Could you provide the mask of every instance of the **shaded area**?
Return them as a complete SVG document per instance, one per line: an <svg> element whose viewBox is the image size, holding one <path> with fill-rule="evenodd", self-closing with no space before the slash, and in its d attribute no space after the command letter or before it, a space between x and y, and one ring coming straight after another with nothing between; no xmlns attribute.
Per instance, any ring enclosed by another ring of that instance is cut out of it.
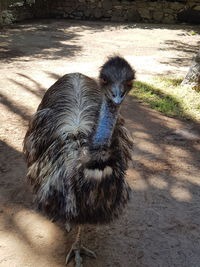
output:
<svg viewBox="0 0 200 267"><path fill-rule="evenodd" d="M199 206L200 196L200 184L199 180L200 166L200 142L184 139L168 138L174 130L185 128L196 131L200 134L200 127L198 123L185 122L164 116L160 113L142 104L134 97L130 96L124 105L122 112L127 122L128 127L134 139L133 161L128 172L128 180L132 189L132 197L129 205L119 220L107 226L86 227L84 231L84 243L90 248L97 252L97 260L84 259L84 267L120 266L155 267L159 266L166 267L179 266L183 267L194 266L200 266L200 210ZM26 168L22 153L16 150L7 140L8 136L4 135L0 144L0 189L1 207L0 211L1 219L0 223L1 231L1 266L34 266L53 267L64 266L66 253L74 240L74 231L66 235L63 227L50 222L33 209L32 201L33 197L27 186L25 179ZM32 62L29 62L28 71L24 73L15 67L10 72L14 74L7 78L22 98L17 100L5 90L1 92L2 109L12 115L14 125L8 121L2 125L1 130L11 129L8 133L10 139L21 148L21 141L23 137L23 130L20 122L28 122L30 115L29 107L35 107L47 89L42 83L43 76L38 79L34 78L31 72ZM22 51L27 56L14 57L4 61L5 63L20 60L28 62L27 55L35 59L45 60L50 57L54 64L59 64L53 59L73 59L78 53L73 50L67 55L68 47L59 43L66 37L62 29L58 37L50 32L51 26L53 31L60 24L54 21L44 25L36 23L23 25L15 26L11 29L19 41L17 34L21 31L27 47ZM147 93L156 95L156 104L173 102L173 106L168 106L175 112L183 112L181 103L165 94L160 94L155 88L140 82L139 87L144 86ZM83 22L79 30L73 29L69 30L80 36L83 30L101 31L106 24ZM60 51L50 53L44 49L52 43L47 44L45 35L50 35L54 39L53 43ZM25 40L31 30L31 35L35 34L35 29L39 29L36 36L44 35L34 42L34 46ZM59 79L58 72L43 70L49 79ZM16 42L12 37L10 43L11 50L21 48ZM61 29L70 26L63 20ZM133 27L145 29L146 25L137 25ZM74 35L69 42L79 40ZM99 61L92 55L88 60ZM153 29L166 26L149 26ZM19 129L18 136L14 133ZM79 24L73 22L73 27ZM8 82L6 77L4 84Z"/></svg>
<svg viewBox="0 0 200 267"><path fill-rule="evenodd" d="M79 37L79 33L77 33L64 27L62 23L51 24L50 22L45 24L41 23L42 24L37 23L18 25L13 27L6 31L2 31L0 37L1 46L0 47L0 60L6 62L10 63L13 59L17 60L28 61L30 56L34 59L58 59L64 56L69 58L73 57L81 51L81 46L76 43ZM26 45L23 44L26 39Z"/></svg>
<svg viewBox="0 0 200 267"><path fill-rule="evenodd" d="M130 176L129 180L133 189L133 195L131 207L128 211L127 220L129 226L127 232L132 241L132 262L138 266L198 266L200 262L197 255L200 251L199 245L199 241L191 241L200 236L199 223L200 210L198 204L200 195L199 190L200 185L198 177L198 173L200 160L200 143L185 140L179 141L175 139L169 140L167 137L175 127L191 127L200 133L200 128L198 124L183 124L176 120L168 119L145 106L136 102L134 98L130 97L124 107L123 113L127 119L128 124L134 138L135 148L133 155L133 166L130 171ZM131 230L131 225L135 228ZM132 266L130 263L126 266Z"/></svg>
<svg viewBox="0 0 200 267"><path fill-rule="evenodd" d="M188 43L176 40L169 40L165 42L164 41L164 46L166 46L166 48L161 48L161 50L174 50L180 53L180 57L175 57L171 58L166 61L161 60L160 62L163 64L169 64L176 67L181 66L189 67L188 62L192 61L193 56L195 56L199 49L200 45L200 41L196 43L198 44L193 45L189 44ZM198 34L199 36L199 32L194 34Z"/></svg>
<svg viewBox="0 0 200 267"><path fill-rule="evenodd" d="M180 24L171 24L149 23L133 23L129 22L131 23L121 23L123 26L123 24L125 25L124 28L127 29L136 29L134 28L143 29L153 30L158 29L168 29L173 31L174 30L183 30L189 33L192 31L197 30L195 31L200 32L200 29L198 25L197 25L184 24L184 26Z"/></svg>
<svg viewBox="0 0 200 267"><path fill-rule="evenodd" d="M197 52L199 50L200 42L200 41L195 45L187 44L187 43L175 40L176 41L172 40L168 40L170 41L166 41L165 44L166 44L170 47L167 49L171 49L187 53L192 53L192 54Z"/></svg>
<svg viewBox="0 0 200 267"><path fill-rule="evenodd" d="M102 32L105 28L114 30L121 26L124 30L129 29L133 29L149 30L168 29L172 31L179 30L184 30L185 33L193 31L200 32L199 26L181 25L171 25L127 23L101 22L77 21L45 19L43 20L34 21L23 23L19 23L8 28L0 31L0 60L8 63L13 60L24 61L29 61L31 56L32 60L36 59L55 60L63 58L73 59L76 56L81 55L82 51L81 39L83 35L83 31L88 31L88 34L92 34L96 32ZM176 41L170 40L165 43L171 45L173 50L177 45ZM179 45L179 50L182 50L182 46L187 44L181 43Z"/></svg>
<svg viewBox="0 0 200 267"><path fill-rule="evenodd" d="M6 96L1 93L0 94L0 100L1 104L2 104L7 107L7 109L14 113L19 115L23 120L27 121L31 118L29 114L28 108L27 107L23 107L23 108L19 106L19 104L12 103L14 102L12 101Z"/></svg>
<svg viewBox="0 0 200 267"><path fill-rule="evenodd" d="M36 81L27 75L21 73L17 73L18 76L24 78L24 81L25 79L26 83L19 82L13 79L9 79L11 82L19 86L20 87L24 88L24 89L40 98L42 98L42 97L44 94L46 90L46 89L42 87L40 83ZM35 88L37 89L35 90L33 90L31 86L25 84L31 82L33 83Z"/></svg>
<svg viewBox="0 0 200 267"><path fill-rule="evenodd" d="M84 231L84 243L97 252L98 257L96 261L85 258L85 267L100 266L147 266L151 267L158 266L168 267L175 266L198 266L200 262L199 258L200 248L200 215L199 202L200 198L199 167L200 160L199 156L200 150L200 143L186 140L166 139L170 132L176 128L183 127L191 127L200 132L199 124L184 124L183 122L166 117L137 102L135 98L129 96L123 108L123 114L126 118L128 127L134 138L135 146L133 154L133 162L130 167L128 179L133 192L130 204L122 217L111 225L98 227L86 227ZM17 239L22 251L25 251L34 262L30 266L41 263L45 266L63 266L66 253L73 241L75 231L66 236L64 230L59 230L56 225L51 223L35 212L28 210L33 208L31 203L32 197L24 181L25 171L25 165L21 154L4 142L0 145L1 173L1 186L2 206L1 213L3 220L1 227L11 239L11 249ZM44 90L36 80L35 82L38 92L31 91L29 87L22 84L17 84L32 94L41 97ZM58 78L57 74L47 72L50 77ZM18 111L12 110L13 114L17 113L23 114L24 110ZM159 100L167 96L157 94ZM26 256L20 264L27 264ZM23 78L28 81L29 77L25 74Z"/></svg>

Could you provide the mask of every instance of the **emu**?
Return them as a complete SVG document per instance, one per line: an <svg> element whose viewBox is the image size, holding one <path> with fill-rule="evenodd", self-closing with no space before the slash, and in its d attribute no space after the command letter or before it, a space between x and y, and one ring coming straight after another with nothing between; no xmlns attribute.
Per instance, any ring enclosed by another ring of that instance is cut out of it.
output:
<svg viewBox="0 0 200 267"><path fill-rule="evenodd" d="M135 72L126 60L119 56L113 56L108 59L101 68L98 81L79 73L66 74L52 85L46 92L37 110L29 124L29 127L24 140L24 151L28 168L27 177L32 186L37 207L51 218L61 220L69 224L78 225L78 232L76 240L66 258L66 265L74 256L77 267L82 266L81 254L96 257L95 253L84 247L81 242L81 227L85 224L102 224L109 223L121 213L129 199L130 188L125 179L125 175L131 155L133 141L124 125L124 121L120 113L120 106L126 96L131 89L135 76Z"/></svg>

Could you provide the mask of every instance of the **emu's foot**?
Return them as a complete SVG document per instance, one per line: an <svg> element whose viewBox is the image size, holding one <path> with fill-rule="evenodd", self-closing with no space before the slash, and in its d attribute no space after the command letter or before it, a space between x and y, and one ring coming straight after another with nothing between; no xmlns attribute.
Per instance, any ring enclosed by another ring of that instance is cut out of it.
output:
<svg viewBox="0 0 200 267"><path fill-rule="evenodd" d="M82 260L82 259L81 255L85 255L93 258L96 258L96 254L92 251L81 245L79 246L77 246L77 243L74 243L72 246L72 247L67 255L66 260L66 264L68 264L74 256L75 260L75 267L83 267Z"/></svg>

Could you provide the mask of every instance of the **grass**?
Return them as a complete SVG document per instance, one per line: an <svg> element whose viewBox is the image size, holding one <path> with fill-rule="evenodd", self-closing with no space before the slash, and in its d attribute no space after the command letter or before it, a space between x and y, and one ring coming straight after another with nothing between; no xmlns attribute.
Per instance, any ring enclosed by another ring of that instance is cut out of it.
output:
<svg viewBox="0 0 200 267"><path fill-rule="evenodd" d="M200 93L190 88L186 88L180 86L182 79L178 79L163 77L158 77L145 81L136 81L133 89L130 94L135 97L141 101L150 105L150 107L159 111L170 117L176 117L184 119L188 119L198 121L200 121Z"/></svg>

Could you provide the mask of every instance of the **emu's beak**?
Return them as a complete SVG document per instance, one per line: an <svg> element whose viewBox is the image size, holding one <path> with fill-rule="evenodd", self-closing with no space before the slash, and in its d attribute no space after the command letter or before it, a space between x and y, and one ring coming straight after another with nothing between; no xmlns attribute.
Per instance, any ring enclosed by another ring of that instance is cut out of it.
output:
<svg viewBox="0 0 200 267"><path fill-rule="evenodd" d="M123 100L125 95L123 85L116 85L112 87L111 96L112 94L112 101L116 104L118 105L122 103Z"/></svg>

